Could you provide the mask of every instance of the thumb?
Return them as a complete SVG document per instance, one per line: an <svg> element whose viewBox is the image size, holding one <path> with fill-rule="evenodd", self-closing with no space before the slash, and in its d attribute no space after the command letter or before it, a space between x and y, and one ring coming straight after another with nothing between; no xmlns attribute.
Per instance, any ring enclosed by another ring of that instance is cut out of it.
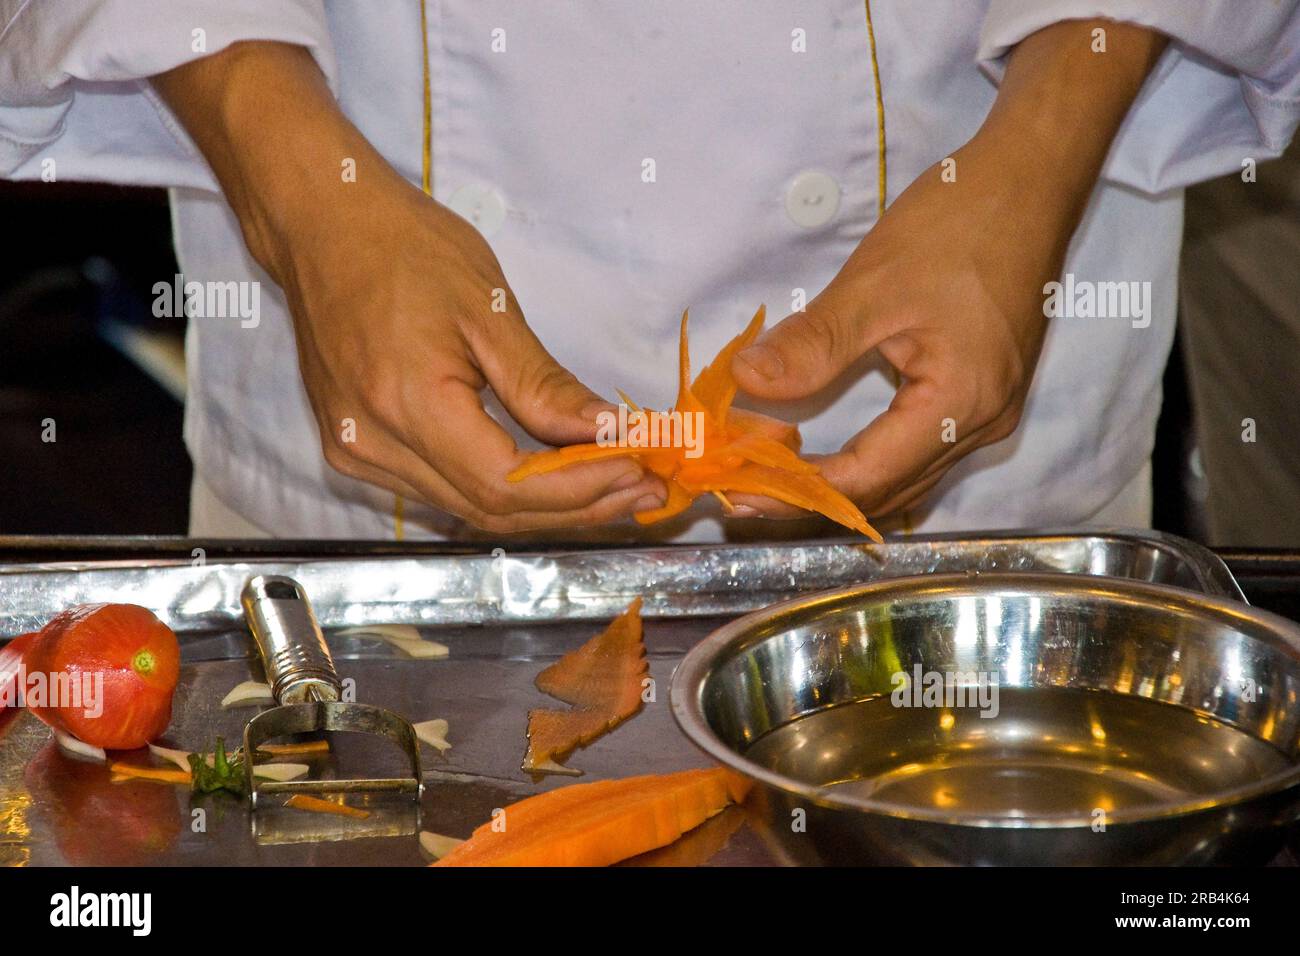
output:
<svg viewBox="0 0 1300 956"><path fill-rule="evenodd" d="M753 345L737 353L731 369L743 392L762 398L788 400L808 396L827 386L846 368L877 343L871 339L865 320L850 302L828 298L824 292L807 305L806 311L792 314L762 335Z"/></svg>
<svg viewBox="0 0 1300 956"><path fill-rule="evenodd" d="M565 445L593 441L596 437L598 412L617 409L612 404L602 399L552 357L526 323L519 321L511 329L481 338L473 344L475 360L500 402L517 422L534 438L551 445Z"/></svg>

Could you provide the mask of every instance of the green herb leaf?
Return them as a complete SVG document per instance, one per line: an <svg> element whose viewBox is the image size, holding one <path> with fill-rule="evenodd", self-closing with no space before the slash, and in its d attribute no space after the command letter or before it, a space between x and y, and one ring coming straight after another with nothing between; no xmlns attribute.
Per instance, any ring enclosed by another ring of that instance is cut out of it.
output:
<svg viewBox="0 0 1300 956"><path fill-rule="evenodd" d="M226 752L223 738L217 737L211 765L205 753L191 753L188 758L192 773L192 792L209 793L226 790L242 796L245 792L246 780L243 754L237 754L234 760L229 759Z"/></svg>

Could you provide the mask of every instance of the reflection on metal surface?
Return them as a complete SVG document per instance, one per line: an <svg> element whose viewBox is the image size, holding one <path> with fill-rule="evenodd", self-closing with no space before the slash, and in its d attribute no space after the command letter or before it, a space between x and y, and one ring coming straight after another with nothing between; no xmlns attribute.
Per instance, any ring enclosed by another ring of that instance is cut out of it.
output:
<svg viewBox="0 0 1300 956"><path fill-rule="evenodd" d="M689 653L675 675L670 699L685 733L714 758L757 779L772 842L795 859L932 863L1209 862L1267 858L1281 846L1282 828L1300 816L1300 625L1231 602L1155 585L1032 572L1020 575L928 576L842 589L788 602L726 625ZM997 712L908 705L890 699L896 674L929 674L995 677L999 689ZM788 815L797 808L809 814L806 834L792 834ZM986 609L997 603L997 627Z"/></svg>
<svg viewBox="0 0 1300 956"><path fill-rule="evenodd" d="M31 805L31 796L24 792L9 792L0 797L0 866L24 866L30 861L30 850L27 845L31 836L31 829L27 820Z"/></svg>
<svg viewBox="0 0 1300 956"><path fill-rule="evenodd" d="M646 617L734 614L757 609L801 592L921 573L1047 570L1111 575L1174 585L1240 599L1240 592L1220 559L1196 544L1156 533L1096 531L1083 536L1049 533L1025 536L921 536L884 544L838 543L769 546L731 545L539 554L473 555L213 562L196 566L187 561L103 562L80 565L0 566L0 635L14 635L40 626L57 610L80 602L113 601L144 605L180 633L228 626L241 619L240 592L251 574L291 575L308 591L322 627L331 628L380 623L439 625L539 622L613 617L635 596L644 596Z"/></svg>
<svg viewBox="0 0 1300 956"><path fill-rule="evenodd" d="M311 813L275 805L275 801L264 798L257 812L250 815L253 839L259 846L275 846L368 839L414 837L419 831L419 805L407 800L393 802L368 796L350 800L348 805L365 811L370 815L363 819Z"/></svg>
<svg viewBox="0 0 1300 956"><path fill-rule="evenodd" d="M192 567L187 561L0 568L0 636L26 631L71 603L96 600L134 601L155 610L179 632L184 661L170 728L161 743L187 750L211 749L217 735L239 740L250 710L222 710L219 700L239 681L264 677L242 619L238 594L248 574L280 572L295 576L311 595L340 673L356 684L358 698L382 704L411 720L445 716L457 730L456 748L443 755L424 750L423 829L465 837L497 808L568 781L534 782L519 770L528 709L548 703L532 682L540 669L591 638L593 620L612 618L638 593L646 597L646 642L651 675L662 688L690 648L733 615L822 588L927 571L1071 570L1101 572L1231 594L1235 587L1217 559L1191 545L1164 537L1100 532L1090 535L919 539L884 545L731 546L539 555L489 555L238 561ZM48 729L26 713L0 725L0 808L20 807L23 833L5 837L2 853L16 847L31 864L272 865L423 865L415 833L367 839L267 844L254 839L246 803L226 794L192 797L182 788L139 782L111 783L106 768L73 760L52 745ZM669 772L709 763L674 726L666 694L582 754L589 780ZM788 661L806 670L809 700L830 702L845 685L832 680L836 659L877 654L879 667L901 668L864 614L847 615L826 633L835 646L804 656L787 647ZM985 604L974 619L984 633L1006 633L1007 674L1020 683L1071 672L1072 651L1043 656L1033 632L1020 629L1014 603ZM451 648L447 660L411 660L377 639L335 634L336 628L369 623L409 623ZM374 753L340 733L335 752L313 764L323 776L359 767L376 776L403 772L400 753ZM766 864L789 857L748 824L729 834L708 865ZM1287 732L1288 707L1260 722L1256 735L1272 739ZM1134 683L1150 676L1143 647L1135 642L1126 649ZM756 702L766 703L761 669L741 676ZM1198 693L1188 660L1180 693ZM1247 674L1259 664L1243 652L1242 666ZM203 810L203 831L194 830L195 810Z"/></svg>

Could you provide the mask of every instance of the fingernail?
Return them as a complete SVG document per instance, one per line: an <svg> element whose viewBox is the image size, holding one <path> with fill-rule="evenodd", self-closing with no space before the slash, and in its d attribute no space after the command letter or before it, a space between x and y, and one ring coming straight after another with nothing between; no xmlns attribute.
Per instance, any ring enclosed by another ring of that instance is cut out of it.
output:
<svg viewBox="0 0 1300 956"><path fill-rule="evenodd" d="M778 353L772 348L762 345L754 345L740 351L737 355L738 359L751 367L759 375L768 379L778 379L784 374L784 365Z"/></svg>
<svg viewBox="0 0 1300 956"><path fill-rule="evenodd" d="M601 414L606 413L617 415L618 411L616 406L611 403L604 401L593 401L582 408L579 414L580 418L585 422L598 422Z"/></svg>
<svg viewBox="0 0 1300 956"><path fill-rule="evenodd" d="M613 492L623 491L634 486L642 480L643 473L639 468L628 472L619 478L609 487L608 491Z"/></svg>
<svg viewBox="0 0 1300 956"><path fill-rule="evenodd" d="M734 505L730 510L726 512L726 517L737 518L747 518L758 517L761 513L756 509L747 505Z"/></svg>
<svg viewBox="0 0 1300 956"><path fill-rule="evenodd" d="M652 494L643 496L637 501L632 510L636 512L658 509L664 505L665 499L661 496Z"/></svg>

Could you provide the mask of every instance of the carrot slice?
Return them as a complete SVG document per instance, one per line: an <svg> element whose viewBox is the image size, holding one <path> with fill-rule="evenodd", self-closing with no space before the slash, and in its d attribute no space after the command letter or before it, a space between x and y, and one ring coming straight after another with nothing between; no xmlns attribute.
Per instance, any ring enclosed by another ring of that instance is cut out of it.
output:
<svg viewBox="0 0 1300 956"><path fill-rule="evenodd" d="M284 806L290 808L303 811L344 816L357 819L365 819L370 816L370 812L359 808L355 808L339 802L319 798L303 794L294 794L286 800Z"/></svg>
<svg viewBox="0 0 1300 956"><path fill-rule="evenodd" d="M801 448L802 438L797 426L748 409L731 407L728 411L727 424L727 431L735 437L745 434L759 434L776 440L797 454Z"/></svg>
<svg viewBox="0 0 1300 956"><path fill-rule="evenodd" d="M596 461L612 458L638 455L642 449L630 446L604 445L588 443L540 451L532 454L519 466L507 475L507 481L515 482L534 475L548 473L579 462Z"/></svg>
<svg viewBox="0 0 1300 956"><path fill-rule="evenodd" d="M541 709L530 711L528 729L529 746L521 768L535 770L593 740L636 713L641 705L642 682L648 672L640 613L641 601L639 597L601 633L543 670L536 679L536 686L544 693L576 706L572 711Z"/></svg>
<svg viewBox="0 0 1300 956"><path fill-rule="evenodd" d="M562 787L507 806L489 822L476 829L469 839L433 865L438 866L605 866L669 844L735 802L742 801L750 783L721 767L662 775L650 775Z"/></svg>
<svg viewBox="0 0 1300 956"><path fill-rule="evenodd" d="M636 458L643 468L664 480L669 496L663 506L636 513L635 519L642 524L656 523L684 512L699 494L751 493L765 495L823 515L878 542L883 540L856 506L817 474L819 467L798 457L801 441L797 427L753 412L731 407L739 387L730 369L736 354L759 337L765 318L765 308L761 306L744 331L730 341L691 384L688 333L689 314L683 313L679 336L678 396L672 412L683 415L698 414L703 425L703 446L691 449L692 458L684 447L645 448L591 443L535 452L506 476L511 482L554 471L579 462L626 456ZM637 407L623 395L629 407Z"/></svg>
<svg viewBox="0 0 1300 956"><path fill-rule="evenodd" d="M729 411L738 389L738 385L731 371L732 361L738 352L752 344L761 331L765 321L765 305L761 305L744 331L732 339L697 377L691 389L695 396L705 409L719 424L725 426Z"/></svg>
<svg viewBox="0 0 1300 956"><path fill-rule="evenodd" d="M174 769L152 768L141 767L121 762L114 762L109 765L109 770L114 774L120 776L166 783L190 785L193 777L190 772Z"/></svg>

